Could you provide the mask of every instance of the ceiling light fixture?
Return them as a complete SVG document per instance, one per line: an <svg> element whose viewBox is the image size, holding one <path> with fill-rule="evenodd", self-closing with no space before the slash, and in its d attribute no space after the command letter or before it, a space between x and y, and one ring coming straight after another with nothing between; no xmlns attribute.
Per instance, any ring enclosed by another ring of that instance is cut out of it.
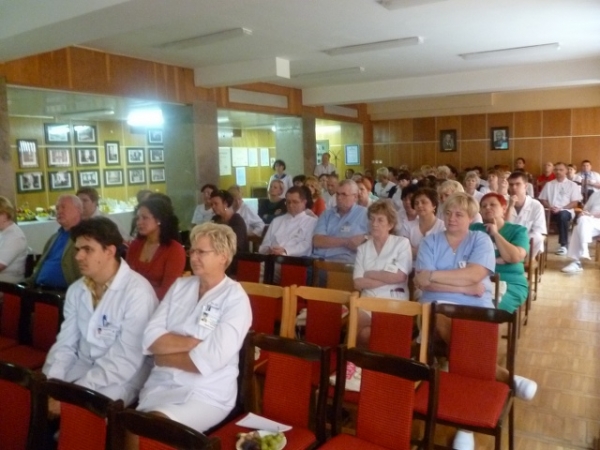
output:
<svg viewBox="0 0 600 450"><path fill-rule="evenodd" d="M134 110L129 113L127 118L127 122L129 126L136 127L162 127L164 123L164 119L163 117L162 110L157 108L158 109L144 109Z"/></svg>
<svg viewBox="0 0 600 450"><path fill-rule="evenodd" d="M85 118L101 116L106 116L115 115L115 110L108 108L101 109L89 110L82 111L78 111L62 112L56 114L61 117L78 118Z"/></svg>
<svg viewBox="0 0 600 450"><path fill-rule="evenodd" d="M553 43L543 44L538 45L519 47L495 50L476 52L462 54L458 55L465 60L473 60L493 58L516 56L533 56L556 51L560 49L560 44L557 42Z"/></svg>
<svg viewBox="0 0 600 450"><path fill-rule="evenodd" d="M350 67L348 68L338 69L326 71L303 73L296 74L291 76L291 78L319 78L324 77L345 75L361 73L365 71L365 67Z"/></svg>
<svg viewBox="0 0 600 450"><path fill-rule="evenodd" d="M362 44L335 48L322 51L330 56L335 56L349 54L383 50L387 49L391 49L408 46L418 45L423 43L423 38L419 36L397 39Z"/></svg>
<svg viewBox="0 0 600 450"><path fill-rule="evenodd" d="M209 34L183 39L162 44L155 46L156 48L174 50L182 50L194 47L211 44L223 41L252 35L252 30L241 27Z"/></svg>
<svg viewBox="0 0 600 450"><path fill-rule="evenodd" d="M385 8L389 10L394 10L413 7L417 6L421 6L427 4L443 2L448 0L378 0L378 3Z"/></svg>

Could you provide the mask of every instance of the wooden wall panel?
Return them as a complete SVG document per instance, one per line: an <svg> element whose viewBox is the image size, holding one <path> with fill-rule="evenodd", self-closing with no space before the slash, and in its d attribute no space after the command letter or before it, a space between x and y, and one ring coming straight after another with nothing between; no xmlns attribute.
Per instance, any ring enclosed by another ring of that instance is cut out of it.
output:
<svg viewBox="0 0 600 450"><path fill-rule="evenodd" d="M449 164L457 168L460 166L460 158L461 156L459 151L449 152L441 152L439 149L439 144L436 143L435 148L436 146L436 165L445 165Z"/></svg>
<svg viewBox="0 0 600 450"><path fill-rule="evenodd" d="M598 151L600 148L600 136L587 136L583 137L572 137L572 152L570 162L574 164L579 168L582 160L588 159L592 164L593 170L597 171L600 170L600 155Z"/></svg>
<svg viewBox="0 0 600 450"><path fill-rule="evenodd" d="M471 141L462 141L460 149L460 162L459 167L463 169L468 167L479 166L483 168L487 168L487 152L490 144L484 140L473 140Z"/></svg>
<svg viewBox="0 0 600 450"><path fill-rule="evenodd" d="M542 172L542 163L543 165L541 147L542 140L538 138L536 139L518 139L510 143L514 148L514 153L515 159L518 157L523 157L526 162L526 167L527 171L533 174L538 174Z"/></svg>
<svg viewBox="0 0 600 450"><path fill-rule="evenodd" d="M411 142L413 139L413 128L411 119L399 119L390 121L389 131L390 135L390 142Z"/></svg>
<svg viewBox="0 0 600 450"><path fill-rule="evenodd" d="M431 117L432 118L422 118L414 119L413 124L413 139L415 142L432 141L437 141L435 130L435 118Z"/></svg>
<svg viewBox="0 0 600 450"><path fill-rule="evenodd" d="M571 163L571 138L558 137L556 138L542 138L542 164L549 161L554 163L559 162Z"/></svg>
<svg viewBox="0 0 600 450"><path fill-rule="evenodd" d="M2 64L3 75L7 78L7 84L27 85L30 86L45 87L40 74L40 59L36 56L32 56Z"/></svg>
<svg viewBox="0 0 600 450"><path fill-rule="evenodd" d="M39 55L39 62L43 72L41 79L44 83L44 87L51 89L63 89L71 84L71 75L69 71L70 63L69 65L70 57L68 53L68 49L63 49Z"/></svg>
<svg viewBox="0 0 600 450"><path fill-rule="evenodd" d="M465 140L480 139L485 139L487 135L487 118L485 114L479 114L475 115L467 115L461 117L461 139Z"/></svg>
<svg viewBox="0 0 600 450"><path fill-rule="evenodd" d="M510 133L511 137L517 138L538 137L542 137L542 116L541 111L527 111L525 112L516 112L514 118L514 131Z"/></svg>
<svg viewBox="0 0 600 450"><path fill-rule="evenodd" d="M542 137L563 136L569 136L571 133L571 110L564 109L562 110L548 110L542 112L543 119L542 132L543 132Z"/></svg>
<svg viewBox="0 0 600 450"><path fill-rule="evenodd" d="M364 163L365 167L380 167L389 165L388 161L390 160L389 145L387 144L377 144L373 146L373 160L380 160L383 162L380 164L374 164L370 161L365 161Z"/></svg>
<svg viewBox="0 0 600 450"><path fill-rule="evenodd" d="M588 135L600 135L600 106L595 108L588 108L574 109L572 112L572 127L573 125L572 134L573 136Z"/></svg>
<svg viewBox="0 0 600 450"><path fill-rule="evenodd" d="M109 55L109 82L112 90L119 95L146 98L156 96L156 87L154 75L154 63L118 55Z"/></svg>
<svg viewBox="0 0 600 450"><path fill-rule="evenodd" d="M390 142L390 121L378 121L376 122L372 122L373 135L373 139L374 143L379 143Z"/></svg>
<svg viewBox="0 0 600 450"><path fill-rule="evenodd" d="M437 147L436 143L430 142L423 142L419 143L417 142L413 144L413 169L417 169L426 164L432 166L437 165L436 158L437 152L436 154Z"/></svg>
<svg viewBox="0 0 600 450"><path fill-rule="evenodd" d="M103 93L109 91L110 87L107 60L107 55L104 53L81 48L74 47L68 49L69 56L71 63L70 68L70 72L72 80L70 87L76 91L98 93Z"/></svg>
<svg viewBox="0 0 600 450"><path fill-rule="evenodd" d="M512 150L513 145L512 141L509 150L490 150L488 142L487 159L487 168L493 167L497 165L512 167L514 158L512 156L513 152Z"/></svg>
<svg viewBox="0 0 600 450"><path fill-rule="evenodd" d="M494 127L509 127L509 137L513 137L512 136L514 129L513 125L514 121L514 113L498 113L496 114L489 114L487 117L488 121L486 133L486 138L490 138L489 130Z"/></svg>
<svg viewBox="0 0 600 450"><path fill-rule="evenodd" d="M435 136L439 143L440 135L440 130L452 129L456 130L457 136L457 140L461 139L461 116L447 116L445 117L441 117L437 118L436 123L436 131Z"/></svg>
<svg viewBox="0 0 600 450"><path fill-rule="evenodd" d="M390 156L390 164L394 167L398 167L402 165L407 165L412 168L412 143L398 143L396 144L390 144L389 148Z"/></svg>

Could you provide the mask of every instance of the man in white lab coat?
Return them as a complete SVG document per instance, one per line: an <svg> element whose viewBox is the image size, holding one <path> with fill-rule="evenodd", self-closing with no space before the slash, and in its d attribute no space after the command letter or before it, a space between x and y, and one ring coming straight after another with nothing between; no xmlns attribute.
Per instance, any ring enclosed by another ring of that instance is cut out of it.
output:
<svg viewBox="0 0 600 450"><path fill-rule="evenodd" d="M153 289L146 279L132 270L116 251L122 240L116 225L106 217L94 217L79 224L71 229L71 237L75 243L75 258L83 277L72 284L67 291L64 309L64 319L56 342L50 350L42 371L47 377L74 383L101 393L113 399L123 399L127 406L135 400L151 369L150 361L142 353L142 339L144 330L158 303ZM56 415L60 414L60 403L50 398L49 413Z"/></svg>

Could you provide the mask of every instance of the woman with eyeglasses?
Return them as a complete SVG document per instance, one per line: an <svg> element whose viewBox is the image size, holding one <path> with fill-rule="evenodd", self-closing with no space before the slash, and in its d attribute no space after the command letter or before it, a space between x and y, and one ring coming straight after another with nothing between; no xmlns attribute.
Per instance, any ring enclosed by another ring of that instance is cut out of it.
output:
<svg viewBox="0 0 600 450"><path fill-rule="evenodd" d="M190 235L191 247L189 253L193 276L178 279L174 284L152 317L145 331L142 345L145 354L154 356L154 366L140 394L139 410L179 422L200 432L204 432L225 419L234 407L237 393L238 355L252 321L252 313L248 297L239 283L227 277L226 271L236 252L236 235L229 226L206 223L193 228Z"/></svg>
<svg viewBox="0 0 600 450"><path fill-rule="evenodd" d="M235 212L232 206L234 201L233 197L228 191L218 190L211 193L211 203L215 215L212 220L212 222L229 226L235 233L237 240L236 252L246 252L248 247L247 236L247 227L245 222L241 216Z"/></svg>

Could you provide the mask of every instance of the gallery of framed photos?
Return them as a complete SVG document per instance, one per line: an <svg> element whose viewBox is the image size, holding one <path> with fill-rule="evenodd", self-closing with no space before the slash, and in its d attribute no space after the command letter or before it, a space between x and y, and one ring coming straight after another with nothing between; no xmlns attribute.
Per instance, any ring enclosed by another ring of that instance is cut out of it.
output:
<svg viewBox="0 0 600 450"><path fill-rule="evenodd" d="M113 97L9 87L8 91L9 107L9 136L16 187L18 207L31 209L40 208L46 209L55 203L58 196L64 193L74 194L80 187L92 187L98 191L104 204L129 204L140 189L149 189L159 192L166 192L165 154L165 125L132 126L126 121L130 112L145 102ZM160 102L151 106L159 111Z"/></svg>

